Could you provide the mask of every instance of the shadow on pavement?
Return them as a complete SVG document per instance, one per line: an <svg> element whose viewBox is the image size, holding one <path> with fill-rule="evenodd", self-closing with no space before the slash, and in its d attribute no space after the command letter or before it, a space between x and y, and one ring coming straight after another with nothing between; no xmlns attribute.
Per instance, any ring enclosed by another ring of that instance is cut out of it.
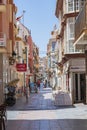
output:
<svg viewBox="0 0 87 130"><path fill-rule="evenodd" d="M19 110L22 111L26 110L26 111L30 110L28 111L33 110L52 110L61 109L74 108L75 106L70 105L72 104L66 104L68 105L64 104L67 103L64 101L69 100L70 100L70 96L69 98L66 94L67 93L61 92L56 95L57 100L56 98L54 101L52 93L52 89L48 88L46 88L42 89L39 93L31 93L28 99L28 102L26 102L26 98L24 96L21 98L17 99L17 101L15 105L11 107L7 107L7 110L13 111L17 110L15 111ZM56 101L56 105L55 103Z"/></svg>
<svg viewBox="0 0 87 130"><path fill-rule="evenodd" d="M24 119L20 119L22 120L8 120L7 126L6 130L87 130L87 119L35 119L37 120L31 119L33 120L27 119L28 120Z"/></svg>

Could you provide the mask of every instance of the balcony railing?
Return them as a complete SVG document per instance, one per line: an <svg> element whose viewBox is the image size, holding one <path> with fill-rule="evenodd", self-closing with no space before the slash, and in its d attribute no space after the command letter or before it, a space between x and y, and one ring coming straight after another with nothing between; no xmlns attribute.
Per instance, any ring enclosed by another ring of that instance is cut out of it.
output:
<svg viewBox="0 0 87 130"><path fill-rule="evenodd" d="M5 47L6 45L6 34L5 34L1 32L0 33L0 47Z"/></svg>
<svg viewBox="0 0 87 130"><path fill-rule="evenodd" d="M80 12L76 19L75 26L75 40L77 40L83 31L87 29L87 3L86 3Z"/></svg>

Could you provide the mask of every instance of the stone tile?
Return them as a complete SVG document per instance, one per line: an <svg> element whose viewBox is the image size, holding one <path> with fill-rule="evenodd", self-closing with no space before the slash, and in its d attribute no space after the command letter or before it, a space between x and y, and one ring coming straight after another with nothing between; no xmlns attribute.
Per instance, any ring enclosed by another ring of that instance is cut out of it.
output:
<svg viewBox="0 0 87 130"><path fill-rule="evenodd" d="M61 128L57 127L53 127L55 128L51 127L50 130L61 130Z"/></svg>
<svg viewBox="0 0 87 130"><path fill-rule="evenodd" d="M56 108L54 105L52 94L52 90L47 88L43 90L37 94L32 94L30 95L28 103L25 103L25 99L23 98L19 100L18 100L16 105L8 109L9 111L7 112L8 118L7 129L5 130L81 130L87 130L87 106L85 105L75 105L75 109L74 107L69 108L69 107L66 108L65 106ZM64 95L62 94L59 99L57 99L60 103L61 105L64 101ZM67 101L68 101L68 97L66 96ZM67 102L64 103L67 104Z"/></svg>

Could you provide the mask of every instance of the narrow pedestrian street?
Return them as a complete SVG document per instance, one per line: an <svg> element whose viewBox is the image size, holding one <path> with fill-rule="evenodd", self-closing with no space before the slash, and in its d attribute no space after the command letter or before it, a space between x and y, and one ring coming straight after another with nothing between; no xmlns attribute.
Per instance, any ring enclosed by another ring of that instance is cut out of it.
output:
<svg viewBox="0 0 87 130"><path fill-rule="evenodd" d="M0 0L0 130L63 130L87 130L87 0L54 0L40 1L34 0L29 1L17 0Z"/></svg>
<svg viewBox="0 0 87 130"><path fill-rule="evenodd" d="M33 93L32 95L31 93L27 104L26 100L23 96L23 99L18 99L17 103L13 107L9 107L7 111L7 115L8 119L7 123L6 130L81 130L79 129L87 130L87 106L83 104L79 104L72 106L63 106L59 107L54 105L53 97L52 96L52 92L51 88L44 88L37 94Z"/></svg>

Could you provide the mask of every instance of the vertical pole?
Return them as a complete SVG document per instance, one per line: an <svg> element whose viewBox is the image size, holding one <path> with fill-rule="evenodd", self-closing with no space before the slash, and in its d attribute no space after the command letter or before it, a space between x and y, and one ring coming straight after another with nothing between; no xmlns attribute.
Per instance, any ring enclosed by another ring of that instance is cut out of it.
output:
<svg viewBox="0 0 87 130"><path fill-rule="evenodd" d="M0 117L0 130L2 130L2 119Z"/></svg>
<svg viewBox="0 0 87 130"><path fill-rule="evenodd" d="M24 90L26 86L25 75L25 71L24 73ZM23 10L23 26L24 24L24 16L25 10ZM23 28L23 38L24 36L24 26Z"/></svg>
<svg viewBox="0 0 87 130"><path fill-rule="evenodd" d="M23 10L23 26L24 24L24 16L25 10ZM24 26L23 28L23 38L24 36Z"/></svg>
<svg viewBox="0 0 87 130"><path fill-rule="evenodd" d="M75 21L76 19L76 0L74 0L74 7L75 17Z"/></svg>
<svg viewBox="0 0 87 130"><path fill-rule="evenodd" d="M3 91L4 87L3 89L3 79L4 81L3 77L4 79L3 74L3 55L4 54L0 53L0 105L3 104L4 100L4 96Z"/></svg>
<svg viewBox="0 0 87 130"><path fill-rule="evenodd" d="M25 71L24 74L24 87L26 87L25 75Z"/></svg>
<svg viewBox="0 0 87 130"><path fill-rule="evenodd" d="M87 104L87 50L85 50L85 66L86 78L86 83L85 96L85 104ZM87 46L86 47L87 49Z"/></svg>

